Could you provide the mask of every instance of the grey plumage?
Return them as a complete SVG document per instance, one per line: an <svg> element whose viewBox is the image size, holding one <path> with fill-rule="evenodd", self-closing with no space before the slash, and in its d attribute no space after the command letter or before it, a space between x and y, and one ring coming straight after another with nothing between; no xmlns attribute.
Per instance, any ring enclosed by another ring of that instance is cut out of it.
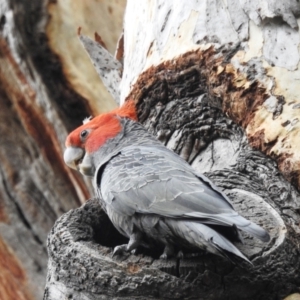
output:
<svg viewBox="0 0 300 300"><path fill-rule="evenodd" d="M114 225L121 233L129 238L128 244L115 247L114 254L135 250L138 246L153 247L164 245L163 257L173 256L179 249L204 250L228 258L237 257L249 261L231 242L240 239L239 230L243 230L264 241L269 241L269 234L259 226L247 220L235 212L228 198L220 191L204 176L196 171L187 163L177 155L165 147L143 128L139 123L123 118L112 112L104 115L99 116L73 131L67 138L64 159L67 165L78 170L86 176L94 176L94 185L102 205Z"/></svg>
<svg viewBox="0 0 300 300"><path fill-rule="evenodd" d="M165 245L164 258L174 254L174 246L195 249L201 249L221 256L228 257L228 253L239 257L247 261L249 260L231 243L228 238L216 231L215 227L226 227L232 234L238 238L237 228L249 233L263 241L269 241L269 234L259 226L247 220L235 212L226 195L219 191L207 178L200 174L176 154L166 148L152 136L139 124L127 119L121 119L122 131L114 138L110 139L97 151L90 155L91 162L97 169L95 175L95 187L112 222L119 231L130 239L129 244L116 247L115 253L133 250L139 245L151 241Z"/></svg>

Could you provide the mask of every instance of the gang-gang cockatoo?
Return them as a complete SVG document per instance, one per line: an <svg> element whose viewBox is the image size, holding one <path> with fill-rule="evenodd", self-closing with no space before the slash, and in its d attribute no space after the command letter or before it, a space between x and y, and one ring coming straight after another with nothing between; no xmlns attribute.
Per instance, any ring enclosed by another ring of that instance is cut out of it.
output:
<svg viewBox="0 0 300 300"><path fill-rule="evenodd" d="M102 114L90 120L70 133L66 140L66 149L64 155L64 159L67 165L80 171L83 175L93 176L96 192L105 210L113 224L121 234L129 238L128 244L115 247L114 254L118 254L134 250L140 245L160 244L164 246L162 257L166 258L175 254L180 249L203 250L228 258L237 256L247 261L249 260L232 244L232 239L239 239L238 229L244 231L265 242L269 241L269 234L262 228L254 223L247 220L236 212L225 194L220 191L203 175L194 169L179 156L167 148L147 131L137 120L133 101L128 101L122 107L108 113Z"/></svg>

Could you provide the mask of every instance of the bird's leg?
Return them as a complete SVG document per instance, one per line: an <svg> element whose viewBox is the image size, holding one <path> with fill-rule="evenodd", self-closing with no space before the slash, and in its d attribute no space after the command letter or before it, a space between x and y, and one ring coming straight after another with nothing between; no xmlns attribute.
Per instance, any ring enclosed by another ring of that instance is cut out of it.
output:
<svg viewBox="0 0 300 300"><path fill-rule="evenodd" d="M171 244L167 244L164 249L163 253L160 257L160 259L166 259L170 257L174 256L175 253L174 248Z"/></svg>
<svg viewBox="0 0 300 300"><path fill-rule="evenodd" d="M139 232L134 232L130 237L128 244L126 244L120 245L115 247L113 252L113 256L123 254L125 251L126 253L136 249L141 243L142 234Z"/></svg>
<svg viewBox="0 0 300 300"><path fill-rule="evenodd" d="M177 257L177 258L182 259L186 256L185 255L183 251L181 249L179 252L178 250Z"/></svg>

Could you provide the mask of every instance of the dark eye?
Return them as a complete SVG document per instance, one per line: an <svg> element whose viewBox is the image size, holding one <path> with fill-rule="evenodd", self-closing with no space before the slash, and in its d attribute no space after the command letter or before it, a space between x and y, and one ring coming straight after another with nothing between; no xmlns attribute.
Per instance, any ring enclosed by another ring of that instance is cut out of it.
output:
<svg viewBox="0 0 300 300"><path fill-rule="evenodd" d="M89 132L87 131L89 130L83 130L82 132L81 130L80 137L81 139L85 139L87 136Z"/></svg>

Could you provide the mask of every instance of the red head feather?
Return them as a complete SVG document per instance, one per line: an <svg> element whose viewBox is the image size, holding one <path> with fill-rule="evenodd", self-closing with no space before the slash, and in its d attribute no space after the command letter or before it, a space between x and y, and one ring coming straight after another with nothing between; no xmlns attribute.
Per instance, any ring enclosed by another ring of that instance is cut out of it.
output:
<svg viewBox="0 0 300 300"><path fill-rule="evenodd" d="M125 102L123 106L112 111L108 113L102 114L94 118L87 123L79 127L69 134L67 138L65 143L66 147L70 146L84 148L89 153L96 151L100 147L105 143L107 139L115 137L119 133L121 129L121 125L117 116L129 118L136 121L137 119L135 108L134 100L130 100ZM87 136L84 138L81 137L81 133L85 130L88 132Z"/></svg>
<svg viewBox="0 0 300 300"><path fill-rule="evenodd" d="M137 117L135 104L133 100L128 100L120 107L110 112L122 117L125 117L131 119L135 121L137 121Z"/></svg>

